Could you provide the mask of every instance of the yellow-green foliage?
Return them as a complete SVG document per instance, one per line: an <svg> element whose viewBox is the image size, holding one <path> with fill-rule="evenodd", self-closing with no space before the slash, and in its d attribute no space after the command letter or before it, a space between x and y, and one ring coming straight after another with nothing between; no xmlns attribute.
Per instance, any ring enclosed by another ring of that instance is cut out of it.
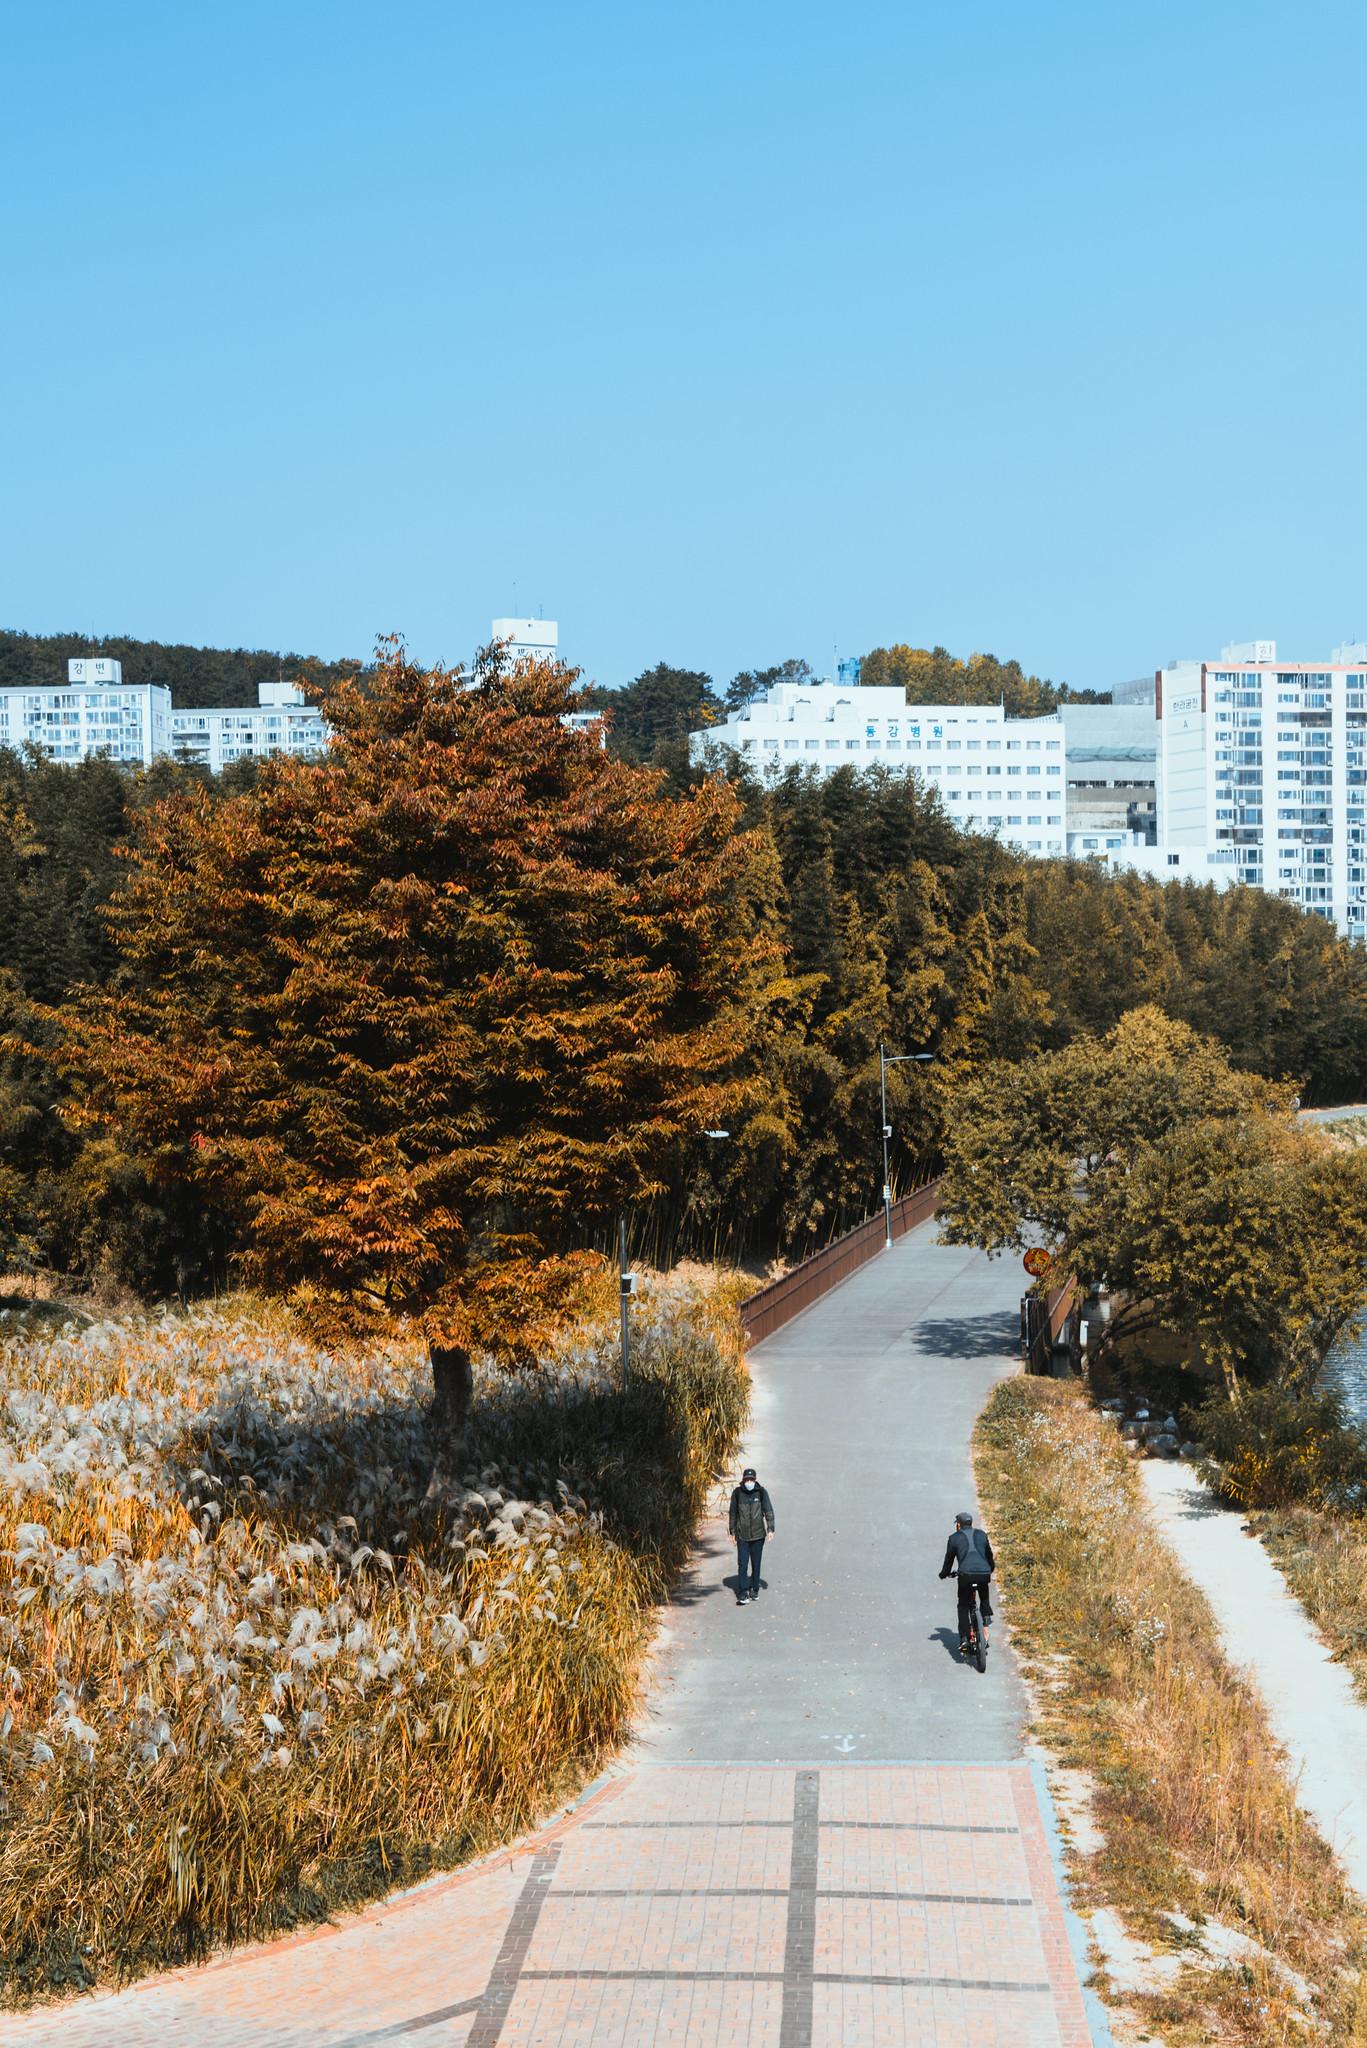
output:
<svg viewBox="0 0 1367 2048"><path fill-rule="evenodd" d="M343 1358L307 1345L272 1311L208 1313L10 1340L0 1360L7 1392L0 1413L0 1962L7 1997L170 1962L308 1917L468 1856L521 1829L589 1773L627 1724L651 1601L678 1567L711 1476L744 1422L747 1387L729 1302L694 1280L656 1286L639 1312L633 1390L619 1394L608 1327L581 1327L533 1375L482 1379L463 1495L437 1518L425 1509L427 1376L414 1344L398 1340Z"/></svg>
<svg viewBox="0 0 1367 2048"><path fill-rule="evenodd" d="M1235 1965L1193 1955L1164 1990L1126 1998L1168 2047L1212 2041L1257 2044L1257 2048L1312 2038L1308 2017L1335 2043L1367 2040L1359 2030L1367 1924L1324 1844L1296 1805L1292 1783L1260 1704L1223 1661L1208 1605L1154 1534L1134 1467L1109 1424L1089 1407L1079 1387L1021 1378L999 1386L977 1428L975 1463L1001 1568L1001 1603L1034 1688L1039 1738L1066 1763L1087 1772L1096 1784L1094 1815L1104 1846L1073 1863L1081 1902L1113 1909L1133 1936L1174 1951L1192 1944L1167 1914L1220 1921L1257 1944ZM1292 1971L1312 1988L1309 2012Z"/></svg>

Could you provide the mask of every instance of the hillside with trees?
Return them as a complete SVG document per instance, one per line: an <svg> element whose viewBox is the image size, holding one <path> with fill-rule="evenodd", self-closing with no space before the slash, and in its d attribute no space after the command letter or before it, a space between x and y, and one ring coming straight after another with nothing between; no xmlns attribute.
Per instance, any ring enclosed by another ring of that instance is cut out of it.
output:
<svg viewBox="0 0 1367 2048"><path fill-rule="evenodd" d="M862 660L860 686L904 687L908 702L948 704L1003 704L1009 717L1034 717L1048 714L1066 703L1109 703L1109 693L1075 689L1027 674L1017 660L1001 661L989 654L973 654L962 660L938 645L933 650L901 644L871 650Z"/></svg>
<svg viewBox="0 0 1367 2048"><path fill-rule="evenodd" d="M959 830L915 778L856 771L686 782L628 765L560 724L559 709L583 701L562 670L487 677L474 693L400 663L398 681L340 687L343 763L276 763L212 780L165 762L144 775L96 761L73 767L0 756L0 1259L83 1278L103 1272L149 1294L217 1285L265 1247L275 1215L286 1247L319 1243L282 1184L247 1198L230 1174L235 1131L258 1149L294 1104L328 1142L303 1183L359 1174L373 1191L399 1170L399 1130L381 1131L387 1059L403 1068L402 1114L444 1074L422 1126L444 1167L404 1166L425 1201L480 1184L500 1191L478 1228L554 1255L609 1240L612 1210L635 1173L632 1213L647 1249L765 1257L805 1253L870 1210L879 1194L878 1045L935 1056L889 1074L894 1181L906 1188L941 1164L954 1089L987 1061L1020 1062L1107 1032L1140 1002L1216 1040L1238 1069L1286 1079L1309 1103L1358 1099L1367 1089L1367 953L1277 896L1105 874L1090 864L1026 860L993 839ZM638 1045L614 1085L622 1102L666 1052L700 1091L703 1069L649 991L705 969L715 990L739 976L726 1027L735 1062L688 1114L651 1110L651 1147L627 1140L600 1201L542 1215L525 1171L582 1194L607 1111L570 1128L595 1098L585 1079L569 1090L564 1129L517 1122L556 1094L547 1060L612 1073L628 1023ZM176 1071L219 1072L234 1003L265 1068L200 1111L205 1150L191 1159L168 1124L189 1116ZM679 868L690 939L630 907L664 886L665 866L628 878L636 822ZM320 1219L336 1275L371 1273L381 1301L394 1285ZM476 1162L464 1123L441 1138L440 1087L490 1134ZM415 1221L374 1212L373 1227L416 1270ZM406 1036L405 1002L416 1030L459 1028L460 1047ZM686 851L704 816L716 843L702 866ZM486 985L465 931L502 963ZM146 1111L119 1093L138 1071L147 1081ZM267 955L294 963L288 1003ZM442 1230L473 1227L465 1192ZM758 981L745 963L763 940L773 954ZM491 1034L503 1048L497 1073L479 1048ZM508 782L509 748L532 779ZM280 1153L285 1178L308 1163Z"/></svg>
<svg viewBox="0 0 1367 2048"><path fill-rule="evenodd" d="M48 687L66 684L68 659L99 653L120 660L125 683L167 685L175 709L256 705L259 682L305 678L320 685L331 684L357 671L360 662L324 662L315 657L267 650L221 649L111 635L94 640L80 632L39 635L0 629L0 689L31 686Z"/></svg>

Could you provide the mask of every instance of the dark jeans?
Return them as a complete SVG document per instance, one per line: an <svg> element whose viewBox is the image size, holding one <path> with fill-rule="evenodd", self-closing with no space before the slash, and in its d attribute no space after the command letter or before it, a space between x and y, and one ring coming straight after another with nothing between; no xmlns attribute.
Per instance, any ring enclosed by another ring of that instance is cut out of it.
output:
<svg viewBox="0 0 1367 2048"><path fill-rule="evenodd" d="M958 1601L958 1629L961 1643L968 1641L969 1621L973 1604L973 1589L977 1589L983 1624L990 1625L992 1618L990 1598L990 1579L985 1576L956 1574Z"/></svg>
<svg viewBox="0 0 1367 2048"><path fill-rule="evenodd" d="M760 1571L765 1538L755 1540L737 1539L737 1593L740 1598L750 1589L757 1594L760 1586ZM749 1575L749 1584L747 1588L747 1571Z"/></svg>

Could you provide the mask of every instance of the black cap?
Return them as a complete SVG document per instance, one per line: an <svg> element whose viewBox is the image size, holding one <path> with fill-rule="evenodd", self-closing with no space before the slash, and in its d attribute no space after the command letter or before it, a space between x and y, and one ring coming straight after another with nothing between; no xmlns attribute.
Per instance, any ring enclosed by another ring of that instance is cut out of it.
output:
<svg viewBox="0 0 1367 2048"><path fill-rule="evenodd" d="M957 1525L964 1526L972 1526L974 1518L972 1514L965 1511L957 1514L955 1518Z"/></svg>
<svg viewBox="0 0 1367 2048"><path fill-rule="evenodd" d="M751 1479L755 1479L757 1475L754 1467L746 1467L742 1475L742 1480Z"/></svg>

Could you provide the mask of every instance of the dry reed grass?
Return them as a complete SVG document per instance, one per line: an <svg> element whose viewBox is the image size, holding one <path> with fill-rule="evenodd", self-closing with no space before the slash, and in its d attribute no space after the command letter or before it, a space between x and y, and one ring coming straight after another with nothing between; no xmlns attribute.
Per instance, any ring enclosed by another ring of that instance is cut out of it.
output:
<svg viewBox="0 0 1367 2048"><path fill-rule="evenodd" d="M979 1424L975 1444L978 1477L1001 1562L1003 1602L1032 1687L1038 1739L1065 1765L1085 1772L1095 1786L1092 1814L1101 1846L1071 1859L1080 1904L1115 1911L1129 1936L1168 1954L1150 1992L1111 1994L1165 2043L1236 2042L1258 2047L1310 2040L1367 2042L1367 1921L1322 1840L1302 1813L1261 1705L1223 1662L1207 1605L1152 1529L1134 1469L1111 1427L1088 1406L1079 1388L1044 1380L1016 1379L1000 1385ZM1208 1921L1249 1939L1237 1960L1202 1951L1200 1929ZM1172 1915L1196 1922L1194 1934Z"/></svg>
<svg viewBox="0 0 1367 2048"><path fill-rule="evenodd" d="M315 1349L266 1304L0 1337L0 1978L8 2001L199 1956L214 1945L276 1930L456 1862L520 1831L588 1775L626 1726L654 1599L679 1567L714 1471L739 1437L748 1395L730 1288L697 1271L655 1284L638 1310L633 1388L619 1392L610 1323L591 1313L534 1375L481 1377L464 1496L435 1516L421 1500L430 1459L426 1375L415 1344L403 1338L346 1357Z"/></svg>
<svg viewBox="0 0 1367 2048"><path fill-rule="evenodd" d="M1251 1516L1250 1521L1297 1597L1339 1660L1349 1667L1357 1694L1367 1702L1367 1519L1316 1513L1304 1508Z"/></svg>

